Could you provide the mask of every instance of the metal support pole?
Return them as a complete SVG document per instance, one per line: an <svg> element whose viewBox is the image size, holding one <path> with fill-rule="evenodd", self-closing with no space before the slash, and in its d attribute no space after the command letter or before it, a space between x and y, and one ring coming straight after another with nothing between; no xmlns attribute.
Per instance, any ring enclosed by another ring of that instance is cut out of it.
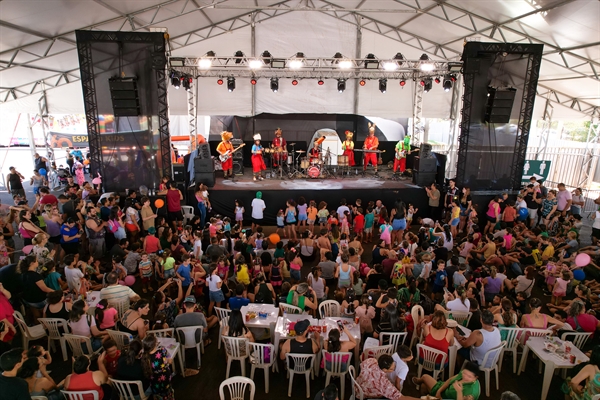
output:
<svg viewBox="0 0 600 400"><path fill-rule="evenodd" d="M255 19L256 13L252 13L251 16L251 56L256 58L256 42L255 23ZM251 106L251 115L255 117L256 111L256 89L255 85L251 85L251 97L252 101Z"/></svg>
<svg viewBox="0 0 600 400"><path fill-rule="evenodd" d="M552 122L553 108L550 98L555 92L549 91L547 95L543 117L543 125L538 148L535 158L537 160L543 160L545 156L551 127Z"/></svg>
<svg viewBox="0 0 600 400"><path fill-rule="evenodd" d="M446 178L449 179L456 177L456 170L458 137L458 133L460 125L461 113L460 114L462 88L461 75L457 75L457 79L454 83L452 92L452 96L450 112L450 118L451 122L450 127L450 136L447 161L446 166Z"/></svg>
<svg viewBox="0 0 600 400"><path fill-rule="evenodd" d="M414 84L413 114L412 135L412 139L413 145L418 146L424 141L424 128L422 118L422 112L423 98L424 88L415 79Z"/></svg>
<svg viewBox="0 0 600 400"><path fill-rule="evenodd" d="M190 152L196 149L197 145L197 130L196 126L197 122L196 105L196 94L197 82L195 82L195 86L191 88L187 91L188 109L188 123L189 127L190 147Z"/></svg>
<svg viewBox="0 0 600 400"><path fill-rule="evenodd" d="M355 56L357 59L361 58L362 38L362 33L361 18L356 15L357 26L356 47L355 52ZM354 91L354 102L353 106L354 114L357 115L359 106L359 86L358 82L355 82Z"/></svg>
<svg viewBox="0 0 600 400"><path fill-rule="evenodd" d="M32 121L31 115L28 112L27 116L28 122L28 135L30 144L30 148L32 160L36 159L35 158L36 150L35 140L34 137Z"/></svg>
<svg viewBox="0 0 600 400"><path fill-rule="evenodd" d="M49 110L47 101L45 85L44 81L39 82L42 86L42 95L38 101L38 105L41 122L42 129L46 151L46 157L48 161L50 167L55 160L53 150L51 144L51 135L48 122Z"/></svg>
<svg viewBox="0 0 600 400"><path fill-rule="evenodd" d="M600 138L600 124L596 121L591 121L588 133L588 139L586 145L584 160L581 166L580 180L578 184L579 187L583 187L590 188L593 180L594 168L597 163L596 154L598 141Z"/></svg>

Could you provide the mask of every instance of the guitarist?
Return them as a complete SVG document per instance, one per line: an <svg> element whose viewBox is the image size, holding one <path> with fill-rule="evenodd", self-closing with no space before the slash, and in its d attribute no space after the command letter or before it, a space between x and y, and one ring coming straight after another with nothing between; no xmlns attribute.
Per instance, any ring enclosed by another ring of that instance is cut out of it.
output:
<svg viewBox="0 0 600 400"><path fill-rule="evenodd" d="M410 142L411 138L409 135L405 135L404 139L396 144L395 149L395 157L393 169L395 175L399 167L400 173L403 173L406 169L406 160L407 156L410 152Z"/></svg>
<svg viewBox="0 0 600 400"><path fill-rule="evenodd" d="M379 141L375 136L375 131L376 125L369 123L369 134L365 141L363 145L363 150L377 150L379 145ZM377 154L374 152L364 152L363 158L364 160L364 171L366 172L367 167L370 162L374 167L375 173L377 176L378 163L377 158Z"/></svg>
<svg viewBox="0 0 600 400"><path fill-rule="evenodd" d="M252 147L252 154L251 159L253 170L253 180L255 181L264 179L262 173L266 168L263 158L262 154L264 149L261 144L261 136L259 132L253 136L254 141L254 145Z"/></svg>
<svg viewBox="0 0 600 400"><path fill-rule="evenodd" d="M278 167L286 162L287 158L287 145L286 141L282 136L282 132L281 128L277 128L275 132L276 138L275 136L270 147L280 151L275 151L273 159L274 163L274 167Z"/></svg>
<svg viewBox="0 0 600 400"><path fill-rule="evenodd" d="M234 148L230 141L233 137L233 133L225 131L221 133L222 140L217 147L217 152L222 156L229 156L226 161L222 161L221 163L224 174L224 179L228 179L228 177L233 177L233 160L231 156L233 152Z"/></svg>

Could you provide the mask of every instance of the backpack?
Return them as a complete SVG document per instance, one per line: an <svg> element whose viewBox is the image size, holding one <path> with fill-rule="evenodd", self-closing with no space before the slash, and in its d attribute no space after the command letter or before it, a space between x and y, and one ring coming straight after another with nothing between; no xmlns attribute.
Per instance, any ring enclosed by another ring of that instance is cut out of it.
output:
<svg viewBox="0 0 600 400"><path fill-rule="evenodd" d="M109 232L114 233L112 234L116 233L119 227L119 224L112 220L109 220L108 223L107 230L108 228Z"/></svg>
<svg viewBox="0 0 600 400"><path fill-rule="evenodd" d="M422 307L424 311L424 315L428 315L433 314L435 305L433 301L427 296L425 295L420 295L420 300L418 304Z"/></svg>

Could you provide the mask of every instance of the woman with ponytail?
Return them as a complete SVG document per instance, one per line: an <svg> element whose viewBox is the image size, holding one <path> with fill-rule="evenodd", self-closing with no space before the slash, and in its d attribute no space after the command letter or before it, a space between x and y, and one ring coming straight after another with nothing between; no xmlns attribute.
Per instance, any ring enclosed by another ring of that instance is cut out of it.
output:
<svg viewBox="0 0 600 400"><path fill-rule="evenodd" d="M517 313L513 309L513 305L511 300L506 297L504 297L501 302L501 306L494 307L490 310L494 315L494 321L498 323L498 327L505 327L510 328L517 327L517 323L518 319ZM501 339L504 340L505 336Z"/></svg>
<svg viewBox="0 0 600 400"><path fill-rule="evenodd" d="M342 352L352 352L356 345L357 344L355 339L345 325L343 325L338 329L332 329L329 333L328 340L324 342L324 348L327 352L321 362L321 368L327 367L331 371L330 364L332 361L331 353ZM340 340L342 332L346 334L349 340L344 342ZM341 359L346 367L348 364L349 356L345 356ZM342 372L346 371L342 368Z"/></svg>
<svg viewBox="0 0 600 400"><path fill-rule="evenodd" d="M438 223L436 223L435 228L432 234L437 237L443 238L444 242L443 246L450 252L452 251L454 246L453 237L450 225L444 223L443 227Z"/></svg>
<svg viewBox="0 0 600 400"><path fill-rule="evenodd" d="M443 311L450 311L469 312L470 308L470 301L467 297L467 289L463 286L458 286L453 294L448 292L444 294L444 298L446 302L446 306L445 308L438 304L435 307L435 309Z"/></svg>
<svg viewBox="0 0 600 400"><path fill-rule="evenodd" d="M124 348L117 363L117 368L115 378L119 380L134 381L141 381L146 395L149 397L152 393L150 389L150 375L146 375L142 366L143 347L142 342L138 339L131 341L128 346ZM131 389L134 396L139 395L138 388L137 386L132 386Z"/></svg>
<svg viewBox="0 0 600 400"><path fill-rule="evenodd" d="M151 334L145 337L142 342L143 348L142 363L142 367L145 375L149 377L152 394L155 400L175 400L174 391L171 384L172 376L172 369L171 365L174 359L169 358L167 350L159 344L155 335Z"/></svg>

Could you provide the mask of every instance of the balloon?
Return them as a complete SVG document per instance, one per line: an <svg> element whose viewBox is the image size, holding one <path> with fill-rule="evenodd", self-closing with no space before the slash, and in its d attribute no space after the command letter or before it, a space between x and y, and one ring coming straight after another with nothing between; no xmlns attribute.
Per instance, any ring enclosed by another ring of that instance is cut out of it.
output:
<svg viewBox="0 0 600 400"><path fill-rule="evenodd" d="M575 261L576 266L580 267L584 267L588 265L590 263L591 259L591 258L588 254L584 253L581 253L576 256Z"/></svg>
<svg viewBox="0 0 600 400"><path fill-rule="evenodd" d="M47 171L45 170L47 169L41 168L37 171L42 175L46 175Z"/></svg>
<svg viewBox="0 0 600 400"><path fill-rule="evenodd" d="M519 220L523 221L524 220L528 217L528 209L526 208L520 208L519 211Z"/></svg>
<svg viewBox="0 0 600 400"><path fill-rule="evenodd" d="M139 188L139 191L142 196L147 196L148 194L148 190L147 186L143 185L142 184Z"/></svg>
<svg viewBox="0 0 600 400"><path fill-rule="evenodd" d="M22 250L24 254L29 255L27 254L31 253L32 249L33 249L33 245L29 245L24 247L23 248Z"/></svg>
<svg viewBox="0 0 600 400"><path fill-rule="evenodd" d="M124 286L125 286L125 282L122 280L120 280L118 281L119 285Z"/></svg>
<svg viewBox="0 0 600 400"><path fill-rule="evenodd" d="M269 236L269 239L272 244L277 244L280 240L280 236L276 233L274 233Z"/></svg>
<svg viewBox="0 0 600 400"><path fill-rule="evenodd" d="M92 181L92 182L94 185L98 185L102 184L102 182L101 178L94 178Z"/></svg>
<svg viewBox="0 0 600 400"><path fill-rule="evenodd" d="M573 271L573 273L574 279L580 282L582 282L585 278L585 273L584 271L580 269L577 269Z"/></svg>
<svg viewBox="0 0 600 400"><path fill-rule="evenodd" d="M83 162L84 165L89 165L90 163L89 159L85 159Z"/></svg>
<svg viewBox="0 0 600 400"><path fill-rule="evenodd" d="M129 275L125 278L124 282L126 286L132 286L135 282L135 277L131 275Z"/></svg>
<svg viewBox="0 0 600 400"><path fill-rule="evenodd" d="M158 208L162 208L164 205L164 200L160 199L156 199L154 203L154 205Z"/></svg>

